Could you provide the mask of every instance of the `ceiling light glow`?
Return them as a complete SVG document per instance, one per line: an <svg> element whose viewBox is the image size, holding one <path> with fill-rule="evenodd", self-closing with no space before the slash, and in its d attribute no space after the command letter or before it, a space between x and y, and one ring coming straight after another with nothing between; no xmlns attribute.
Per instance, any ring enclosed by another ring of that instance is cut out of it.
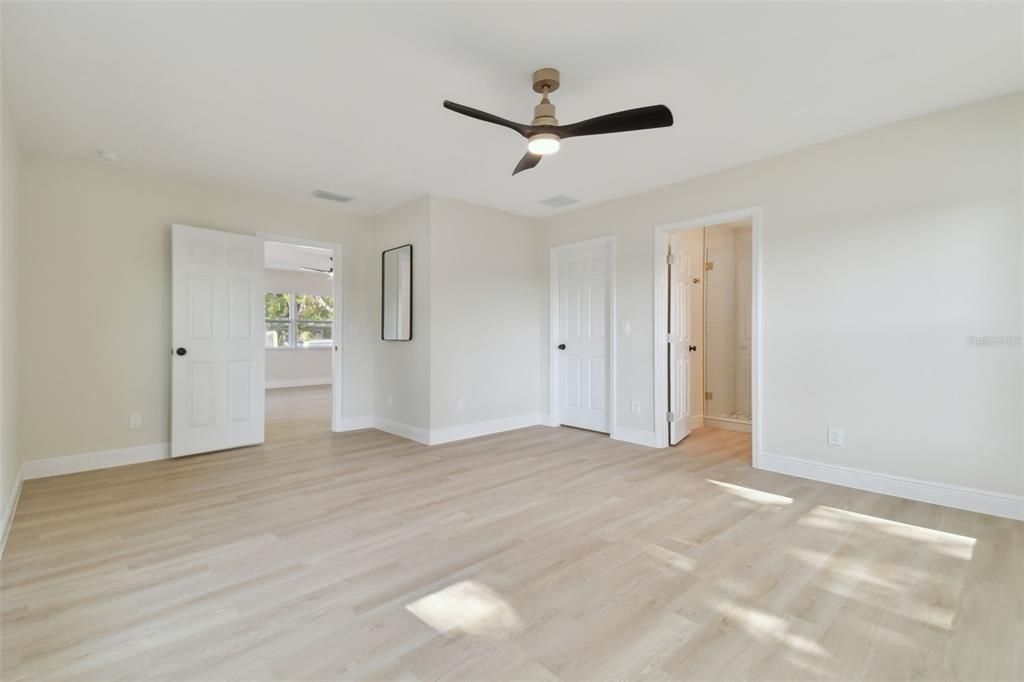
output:
<svg viewBox="0 0 1024 682"><path fill-rule="evenodd" d="M560 139L556 135L549 133L540 133L529 138L528 149L530 153L541 155L546 155L556 153L560 147Z"/></svg>

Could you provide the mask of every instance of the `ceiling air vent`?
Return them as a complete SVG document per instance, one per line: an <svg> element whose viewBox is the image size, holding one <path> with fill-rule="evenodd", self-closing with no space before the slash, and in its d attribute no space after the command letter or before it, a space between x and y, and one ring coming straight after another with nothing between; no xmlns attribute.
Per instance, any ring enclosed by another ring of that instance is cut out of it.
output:
<svg viewBox="0 0 1024 682"><path fill-rule="evenodd" d="M321 189L317 189L311 194L315 197L342 203L347 203L353 200L353 197L339 194Z"/></svg>
<svg viewBox="0 0 1024 682"><path fill-rule="evenodd" d="M579 202L576 199L562 195L558 195L541 201L540 203L553 208L560 208Z"/></svg>

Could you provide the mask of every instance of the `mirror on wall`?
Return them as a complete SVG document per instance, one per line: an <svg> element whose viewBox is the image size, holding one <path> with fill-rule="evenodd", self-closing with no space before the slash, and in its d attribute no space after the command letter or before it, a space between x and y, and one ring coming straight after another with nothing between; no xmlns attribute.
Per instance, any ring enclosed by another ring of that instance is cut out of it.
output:
<svg viewBox="0 0 1024 682"><path fill-rule="evenodd" d="M412 244L387 250L382 253L382 339L390 341L409 341L412 337Z"/></svg>

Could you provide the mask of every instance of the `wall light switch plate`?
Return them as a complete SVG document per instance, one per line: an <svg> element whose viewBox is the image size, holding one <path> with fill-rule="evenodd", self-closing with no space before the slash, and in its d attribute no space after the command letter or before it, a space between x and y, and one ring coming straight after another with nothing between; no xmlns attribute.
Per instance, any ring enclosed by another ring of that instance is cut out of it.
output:
<svg viewBox="0 0 1024 682"><path fill-rule="evenodd" d="M631 402L631 414L636 415L640 415L640 402L635 400Z"/></svg>
<svg viewBox="0 0 1024 682"><path fill-rule="evenodd" d="M137 430L141 429L142 423L142 419L141 414L136 414L134 413L130 415L129 426L130 430Z"/></svg>
<svg viewBox="0 0 1024 682"><path fill-rule="evenodd" d="M461 398L457 400L457 407L458 411L463 411L465 408L466 402L465 404L465 399Z"/></svg>
<svg viewBox="0 0 1024 682"><path fill-rule="evenodd" d="M631 325L629 321L623 321L620 323L621 331L622 335L631 335Z"/></svg>
<svg viewBox="0 0 1024 682"><path fill-rule="evenodd" d="M843 429L840 427L828 427L828 444L832 446L843 446L844 436Z"/></svg>
<svg viewBox="0 0 1024 682"><path fill-rule="evenodd" d="M393 406L393 397L390 393L387 397L387 404L389 407Z"/></svg>

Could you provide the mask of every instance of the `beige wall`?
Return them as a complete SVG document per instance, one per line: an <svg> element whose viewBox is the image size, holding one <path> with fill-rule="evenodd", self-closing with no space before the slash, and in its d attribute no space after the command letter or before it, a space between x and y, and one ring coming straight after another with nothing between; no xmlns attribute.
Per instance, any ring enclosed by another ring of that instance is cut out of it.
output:
<svg viewBox="0 0 1024 682"><path fill-rule="evenodd" d="M631 322L633 334L618 338L616 420L620 426L653 431L652 323L653 229L657 226L752 206L763 207L764 387L764 449L769 453L907 477L1007 493L1024 493L1022 348L971 348L967 336L1022 334L1022 131L1024 96L1014 95L932 114L563 215L547 221L548 246L613 234L618 236L617 318ZM828 424L844 427L846 446L837 449L825 443ZM641 400L642 415L630 415L629 400Z"/></svg>
<svg viewBox="0 0 1024 682"><path fill-rule="evenodd" d="M431 428L446 428L505 418L534 415L540 411L540 384L541 346L540 301L547 291L547 271L539 250L540 226L535 220L452 199L433 197L431 224Z"/></svg>
<svg viewBox="0 0 1024 682"><path fill-rule="evenodd" d="M0 520L11 501L21 461L21 454L17 447L18 416L17 411L17 324L16 313L18 300L15 294L16 275L21 260L18 237L18 188L20 153L7 102L0 83L0 187L0 280L0 344Z"/></svg>
<svg viewBox="0 0 1024 682"><path fill-rule="evenodd" d="M21 269L18 282L21 299L27 302L19 311L20 344L31 351L19 353L21 391L20 448L25 460L159 443L169 439L170 344L170 224L178 223L237 232L276 234L343 244L344 288L344 415L369 415L372 386L372 302L369 293L373 270L367 219L346 212L339 206L309 197L264 194L128 170L120 165L26 153L22 163L23 237L21 260L32 265ZM129 413L142 413L142 430L128 430ZM36 305L31 302L52 301L55 305Z"/></svg>
<svg viewBox="0 0 1024 682"><path fill-rule="evenodd" d="M374 250L370 257L374 271L372 286L373 310L374 368L373 415L423 430L430 429L430 366L431 330L429 285L431 269L430 198L425 196L373 217ZM381 340L381 251L407 244L413 245L413 289L412 338L409 342Z"/></svg>

